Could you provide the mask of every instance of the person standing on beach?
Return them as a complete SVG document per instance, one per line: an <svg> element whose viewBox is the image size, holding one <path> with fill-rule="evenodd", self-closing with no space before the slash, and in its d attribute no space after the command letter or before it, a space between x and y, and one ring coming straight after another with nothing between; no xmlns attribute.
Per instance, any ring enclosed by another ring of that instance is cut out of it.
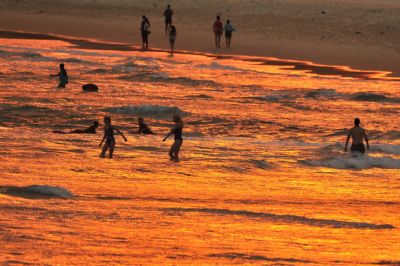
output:
<svg viewBox="0 0 400 266"><path fill-rule="evenodd" d="M163 140L164 143L168 138L168 137L174 134L174 142L171 147L169 152L170 160L172 161L179 162L179 154L181 146L183 142L182 133L184 125L181 116L177 114L173 116L173 121L175 124L174 126L170 131L165 137Z"/></svg>
<svg viewBox="0 0 400 266"><path fill-rule="evenodd" d="M174 47L177 35L176 27L172 24L171 25L169 28L169 39L171 51L171 56L174 52Z"/></svg>
<svg viewBox="0 0 400 266"><path fill-rule="evenodd" d="M226 43L226 47L229 48L230 48L231 43L232 33L234 31L234 27L230 24L230 20L227 20L227 21L224 27Z"/></svg>
<svg viewBox="0 0 400 266"><path fill-rule="evenodd" d="M169 29L172 24L172 20L173 12L170 5L168 3L167 8L164 12L165 22L165 33L167 37L168 31Z"/></svg>
<svg viewBox="0 0 400 266"><path fill-rule="evenodd" d="M146 16L144 15L143 14L140 29L142 40L142 49L144 50L148 50L148 45L149 47L148 41L148 37L151 32L150 31L150 22Z"/></svg>
<svg viewBox="0 0 400 266"><path fill-rule="evenodd" d="M104 136L99 146L100 148L103 143L105 139L105 143L103 147L101 152L100 157L103 158L105 157L105 153L109 150L109 158L112 158L115 146L115 142L114 131L118 132L116 133L122 136L125 142L127 142L127 139L120 130L114 127L111 123L111 118L105 115L104 120L104 125L105 123L104 132Z"/></svg>
<svg viewBox="0 0 400 266"><path fill-rule="evenodd" d="M217 16L213 26L213 29L215 37L215 42L216 48L220 48L220 42L223 31L223 25L221 21L220 20L220 16Z"/></svg>
<svg viewBox="0 0 400 266"><path fill-rule="evenodd" d="M67 72L63 63L62 63L59 65L60 71L58 74L50 75L50 77L57 76L59 76L59 81L58 88L65 88L66 84L68 84L68 76Z"/></svg>
<svg viewBox="0 0 400 266"><path fill-rule="evenodd" d="M356 153L356 152L364 154L365 152L365 147L363 143L363 139L365 139L367 145L367 149L369 149L369 142L365 129L363 129L360 125L360 119L355 117L354 122L354 127L350 129L347 137L345 146L344 151L347 152L348 142L349 144L349 139L352 138L352 142L351 149L352 154Z"/></svg>

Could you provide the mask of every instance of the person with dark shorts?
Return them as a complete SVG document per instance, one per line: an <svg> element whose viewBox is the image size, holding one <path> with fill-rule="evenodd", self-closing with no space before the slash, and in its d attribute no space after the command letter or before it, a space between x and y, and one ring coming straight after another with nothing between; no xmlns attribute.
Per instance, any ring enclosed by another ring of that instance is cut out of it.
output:
<svg viewBox="0 0 400 266"><path fill-rule="evenodd" d="M135 132L138 134L154 134L147 124L145 122L143 118L141 117L139 117L138 120L138 127L139 127L137 131Z"/></svg>
<svg viewBox="0 0 400 266"><path fill-rule="evenodd" d="M143 15L140 29L142 40L142 49L144 50L148 50L149 45L148 38L150 33L150 22L146 16L144 15Z"/></svg>
<svg viewBox="0 0 400 266"><path fill-rule="evenodd" d="M234 27L231 25L230 20L227 20L227 21L224 27L226 43L226 47L229 48L230 48L231 44L232 32L234 31Z"/></svg>
<svg viewBox="0 0 400 266"><path fill-rule="evenodd" d="M99 124L99 122L98 121L94 121L92 126L89 126L88 128L81 130L83 129L78 129L70 131L71 132L66 132L59 130L52 131L54 132L52 133L63 134L96 134L96 129L98 128Z"/></svg>
<svg viewBox="0 0 400 266"><path fill-rule="evenodd" d="M167 140L169 136L174 135L174 142L171 147L169 152L170 160L172 161L179 162L179 154L181 146L183 142L182 133L184 125L182 119L179 114L178 116L177 114L173 116L173 121L175 124L174 126L170 131L165 137L163 140L164 143Z"/></svg>
<svg viewBox="0 0 400 266"><path fill-rule="evenodd" d="M213 26L213 30L215 37L215 42L216 48L220 48L220 42L223 31L223 25L220 19L220 16L217 16Z"/></svg>
<svg viewBox="0 0 400 266"><path fill-rule="evenodd" d="M345 152L347 152L347 149L350 138L352 138L351 153L354 154L360 153L363 154L365 153L365 147L363 143L363 139L365 139L367 145L367 149L369 149L369 142L365 129L363 129L360 125L360 119L355 117L354 122L354 127L350 129L346 140L345 148Z"/></svg>
<svg viewBox="0 0 400 266"><path fill-rule="evenodd" d="M165 22L165 33L167 37L168 31L169 29L172 24L172 20L173 12L170 5L168 3L167 8L164 12Z"/></svg>
<svg viewBox="0 0 400 266"><path fill-rule="evenodd" d="M99 143L100 148L101 146L105 140L105 143L103 147L101 152L100 157L103 158L105 157L105 153L109 150L109 158L112 158L115 146L115 142L114 131L118 134L122 136L125 142L127 142L127 139L120 130L114 127L111 123L111 118L107 116L105 117L104 118L104 125L105 123L104 131L104 135L102 140L100 144Z"/></svg>

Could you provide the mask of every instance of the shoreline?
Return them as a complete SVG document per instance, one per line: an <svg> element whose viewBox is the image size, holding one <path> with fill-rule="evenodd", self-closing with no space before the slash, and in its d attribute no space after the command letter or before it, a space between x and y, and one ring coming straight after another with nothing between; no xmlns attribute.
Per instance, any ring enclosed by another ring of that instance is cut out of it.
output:
<svg viewBox="0 0 400 266"><path fill-rule="evenodd" d="M375 43L367 40L362 40L364 34L347 33L342 39L324 38L319 39L318 35L309 33L296 36L295 29L291 32L278 31L281 36L268 32L259 35L246 29L234 33L231 49L222 48L218 49L213 48L213 36L211 31L206 28L200 28L194 31L192 25L187 25L182 22L191 14L187 14L182 20L177 22L178 34L176 49L181 51L196 52L204 54L252 56L275 58L290 61L312 62L317 65L347 66L351 69L369 72L385 72L386 77L395 79L400 77L400 65L395 62L400 61L400 53L393 45L396 35L387 46L379 42ZM75 5L65 13L58 14L54 11L35 12L42 7L30 7L22 10L9 8L0 11L1 29L10 31L35 32L41 34L52 34L62 36L72 36L72 38L98 40L99 42L133 44L140 43L140 35L138 29L139 20L140 16L128 16L124 13L118 13L114 10L110 10L109 16L102 18L94 11L83 17L78 15L84 11L86 7L79 11ZM150 48L167 49L168 45L161 20L153 20L150 38ZM136 13L140 14L142 11L136 9Z"/></svg>
<svg viewBox="0 0 400 266"><path fill-rule="evenodd" d="M338 76L352 78L356 78L372 80L400 81L400 77L389 77L390 72L375 70L364 70L354 69L349 66L339 65L330 65L318 64L310 61L292 60L282 59L273 57L259 56L253 56L237 54L224 54L208 53L197 51L190 51L178 50L173 53L177 54L198 55L211 57L217 59L232 59L258 63L261 64L287 67L291 67L295 70L302 70L313 74L331 76ZM140 48L140 45L135 45L123 43L111 42L106 42L94 39L86 39L69 36L18 31L8 31L0 29L0 39L46 40L63 41L71 44L73 48L77 49L96 50L123 51L125 52L132 51L142 51L145 53L160 52L169 53L170 50L158 48L151 48L148 50L144 51Z"/></svg>

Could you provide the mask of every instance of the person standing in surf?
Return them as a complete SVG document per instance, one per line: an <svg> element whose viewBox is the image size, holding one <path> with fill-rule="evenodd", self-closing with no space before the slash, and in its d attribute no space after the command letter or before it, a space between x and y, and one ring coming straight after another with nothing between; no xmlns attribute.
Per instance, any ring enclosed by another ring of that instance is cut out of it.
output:
<svg viewBox="0 0 400 266"><path fill-rule="evenodd" d="M104 130L104 135L102 140L99 146L100 148L103 143L105 140L105 143L102 149L102 151L100 155L101 159L105 157L105 153L109 150L109 158L112 158L115 146L115 142L114 131L118 134L122 136L125 142L127 142L127 139L120 130L114 127L111 123L111 118L105 115L104 120L104 125L105 123Z"/></svg>
<svg viewBox="0 0 400 266"><path fill-rule="evenodd" d="M68 84L68 76L67 72L63 63L62 63L59 65L60 71L58 74L50 75L50 77L59 76L59 81L58 88L65 88L66 84Z"/></svg>
<svg viewBox="0 0 400 266"><path fill-rule="evenodd" d="M231 44L232 32L234 31L234 27L230 24L230 20L227 20L227 21L224 27L226 43L226 47L229 48L230 48Z"/></svg>
<svg viewBox="0 0 400 266"><path fill-rule="evenodd" d="M344 151L347 152L347 149L350 138L352 138L351 152L354 154L358 152L364 154L365 152L365 147L363 143L363 139L365 139L367 145L367 149L369 149L369 141L366 132L364 128L360 127L360 119L355 117L354 122L354 127L349 130L345 145Z"/></svg>
<svg viewBox="0 0 400 266"><path fill-rule="evenodd" d="M181 146L183 142L182 134L184 125L182 118L177 114L176 113L173 117L173 121L175 124L173 128L170 131L165 137L163 140L164 143L168 138L168 137L174 134L174 142L171 146L169 153L170 159L172 161L179 162L179 154Z"/></svg>
<svg viewBox="0 0 400 266"><path fill-rule="evenodd" d="M144 15L143 14L140 29L142 40L142 49L144 50L148 50L149 43L148 40L149 34L151 33L150 30L150 22L146 16Z"/></svg>
<svg viewBox="0 0 400 266"><path fill-rule="evenodd" d="M168 3L167 8L164 12L165 22L165 32L166 36L167 36L169 29L172 24L172 20L173 12L170 5Z"/></svg>
<svg viewBox="0 0 400 266"><path fill-rule="evenodd" d="M169 39L171 51L171 56L174 52L174 48L177 35L176 27L173 25L171 25L169 29Z"/></svg>
<svg viewBox="0 0 400 266"><path fill-rule="evenodd" d="M220 42L223 31L223 25L221 21L220 20L220 16L217 16L213 26L213 30L215 37L215 42L216 48L220 48Z"/></svg>

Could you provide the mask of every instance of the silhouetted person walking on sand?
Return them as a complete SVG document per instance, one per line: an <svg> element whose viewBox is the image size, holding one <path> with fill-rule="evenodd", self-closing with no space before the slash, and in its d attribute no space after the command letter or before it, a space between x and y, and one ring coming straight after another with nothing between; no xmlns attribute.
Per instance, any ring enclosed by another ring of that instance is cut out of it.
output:
<svg viewBox="0 0 400 266"><path fill-rule="evenodd" d="M65 88L66 84L68 84L68 77L67 72L63 63L62 62L59 66L60 68L60 72L58 74L50 75L51 77L55 76L59 76L59 81L58 88Z"/></svg>
<svg viewBox="0 0 400 266"><path fill-rule="evenodd" d="M224 27L226 43L226 47L229 48L230 48L231 44L232 33L235 29L234 28L230 23L230 19L229 21L228 19Z"/></svg>
<svg viewBox="0 0 400 266"><path fill-rule="evenodd" d="M139 117L138 120L138 129L136 133L139 134L155 134L152 131L145 122L143 118L141 117Z"/></svg>
<svg viewBox="0 0 400 266"><path fill-rule="evenodd" d="M223 31L223 26L221 21L220 20L220 16L217 16L213 26L213 29L215 37L215 42L216 48L220 48L220 42Z"/></svg>
<svg viewBox="0 0 400 266"><path fill-rule="evenodd" d="M148 42L148 38L150 33L150 22L146 16L144 15L143 15L140 29L142 40L142 46L143 50L148 50L149 43Z"/></svg>
<svg viewBox="0 0 400 266"><path fill-rule="evenodd" d="M169 29L169 43L170 41L171 54L175 53L174 52L174 48L177 35L176 27L173 25L171 25Z"/></svg>
<svg viewBox="0 0 400 266"><path fill-rule="evenodd" d="M99 146L100 148L105 139L105 143L101 152L100 157L103 158L105 157L105 153L109 150L109 158L112 158L115 146L115 142L114 131L118 132L116 133L122 136L125 142L127 142L127 138L125 137L121 131L114 127L111 123L111 118L105 115L104 120L104 125L105 123L104 131L104 135L102 140Z"/></svg>
<svg viewBox="0 0 400 266"><path fill-rule="evenodd" d="M345 148L345 152L347 152L347 147L349 142L350 136L352 139L351 152L353 154L357 152L364 154L365 152L365 148L363 143L363 139L365 139L367 145L367 149L369 149L369 142L365 129L363 129L360 125L360 119L355 117L354 122L354 127L350 129L346 140Z"/></svg>
<svg viewBox="0 0 400 266"><path fill-rule="evenodd" d="M167 36L169 28L172 24L172 20L173 12L170 5L168 3L167 8L164 12L165 22L165 32L166 36Z"/></svg>
<svg viewBox="0 0 400 266"><path fill-rule="evenodd" d="M98 121L94 121L92 126L89 127L85 129L81 130L82 129L73 130L69 132L66 132L58 130L53 131L53 133L64 134L96 134L96 129L98 128L99 124L99 122Z"/></svg>
<svg viewBox="0 0 400 266"><path fill-rule="evenodd" d="M182 119L179 115L178 116L177 114L173 116L173 121L175 124L173 128L170 131L165 137L163 140L164 143L168 138L168 137L174 134L174 142L171 147L169 152L170 160L173 161L178 162L179 160L179 153L182 143L183 143L182 134L183 129L184 125Z"/></svg>

